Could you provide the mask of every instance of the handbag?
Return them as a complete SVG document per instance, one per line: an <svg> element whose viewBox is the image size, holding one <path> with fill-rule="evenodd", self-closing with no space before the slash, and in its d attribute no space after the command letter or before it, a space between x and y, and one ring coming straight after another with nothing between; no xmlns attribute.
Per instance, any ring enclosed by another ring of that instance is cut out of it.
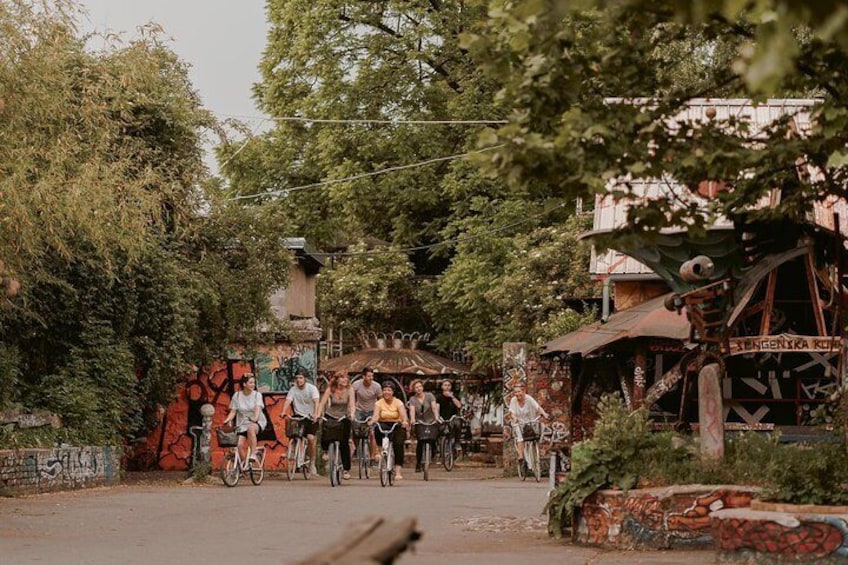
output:
<svg viewBox="0 0 848 565"><path fill-rule="evenodd" d="M216 431L219 447L234 447L238 445L238 435L235 428L231 427L223 428L225 427L217 427Z"/></svg>

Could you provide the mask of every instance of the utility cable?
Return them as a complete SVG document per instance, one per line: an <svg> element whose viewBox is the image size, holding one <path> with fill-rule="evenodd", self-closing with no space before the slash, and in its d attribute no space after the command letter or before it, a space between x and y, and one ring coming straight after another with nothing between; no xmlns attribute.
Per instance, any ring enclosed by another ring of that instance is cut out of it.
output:
<svg viewBox="0 0 848 565"><path fill-rule="evenodd" d="M347 182L375 176L386 173L396 171L415 168L435 163L466 157L471 155L502 148L504 145L498 145L469 152L431 159L411 164L391 167L388 168L338 179L332 179L289 188L272 191L237 196L226 199L228 201L233 201L249 199L272 196L285 196L292 192L304 190L343 182Z"/></svg>
<svg viewBox="0 0 848 565"><path fill-rule="evenodd" d="M264 121L312 123L321 124L350 124L365 125L370 124L393 125L503 125L509 123L507 120L419 120L399 119L395 120L383 119L344 119L312 118L293 116L277 116L267 117L237 114L219 113L216 115L249 120L260 119Z"/></svg>

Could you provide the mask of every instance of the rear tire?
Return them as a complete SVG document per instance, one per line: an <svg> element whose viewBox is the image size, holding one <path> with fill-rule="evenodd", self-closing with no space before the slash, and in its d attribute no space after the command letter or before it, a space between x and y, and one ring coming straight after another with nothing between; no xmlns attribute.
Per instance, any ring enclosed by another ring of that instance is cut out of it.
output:
<svg viewBox="0 0 848 565"><path fill-rule="evenodd" d="M429 441L425 443L423 448L422 459L423 473L423 477L425 481L429 481L429 471L431 456L431 446Z"/></svg>
<svg viewBox="0 0 848 565"><path fill-rule="evenodd" d="M527 464L526 460L524 461L519 460L517 463L518 475L523 482L526 478L526 469L525 465ZM525 444L525 457L527 457L527 450Z"/></svg>
<svg viewBox="0 0 848 565"><path fill-rule="evenodd" d="M265 455L264 450L259 450L257 454L257 460L251 464L249 471L249 475L252 483L257 486L261 484L264 478L264 461Z"/></svg>
<svg viewBox="0 0 848 565"><path fill-rule="evenodd" d="M339 485L339 478L337 462L338 450L337 442L332 442L328 447L328 473L331 487L335 487Z"/></svg>
<svg viewBox="0 0 848 565"><path fill-rule="evenodd" d="M295 475L296 471L297 452L300 441L294 438L290 440L288 447L286 463L287 463L286 470L288 480L292 481Z"/></svg>
<svg viewBox="0 0 848 565"><path fill-rule="evenodd" d="M240 475L240 471L235 457L232 453L227 455L225 465L222 469L221 473L221 477L225 485L229 487L235 487L239 481Z"/></svg>
<svg viewBox="0 0 848 565"><path fill-rule="evenodd" d="M442 451L443 465L447 471L451 471L454 466L454 439L451 437L447 437L443 439L442 447Z"/></svg>
<svg viewBox="0 0 848 565"><path fill-rule="evenodd" d="M360 443L358 451L359 459L359 479L366 479L370 478L370 453L368 443L368 438L360 439Z"/></svg>

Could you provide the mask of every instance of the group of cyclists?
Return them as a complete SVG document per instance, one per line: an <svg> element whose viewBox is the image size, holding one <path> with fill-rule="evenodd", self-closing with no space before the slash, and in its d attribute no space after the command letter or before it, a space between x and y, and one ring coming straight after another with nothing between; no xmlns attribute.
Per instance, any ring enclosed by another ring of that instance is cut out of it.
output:
<svg viewBox="0 0 848 565"><path fill-rule="evenodd" d="M375 467L379 456L376 434L389 434L395 458L395 480L403 480L404 448L407 434L417 423L432 424L448 420L460 412L462 404L453 391L453 383L446 379L441 382L438 396L424 391L424 382L417 379L411 383L412 395L406 406L396 395L393 381L375 382L373 369L367 367L362 370L361 378L352 384L348 373L344 371L333 374L323 395L317 387L308 381L306 371L301 369L295 375L294 385L288 391L282 412L304 418L303 434L308 442L308 456L312 466L311 473L315 474L316 439L320 420L326 416L343 424L342 437L351 438L351 422L365 422L371 429L369 440L372 463ZM262 411L264 404L261 393L256 388L256 377L252 374L245 374L241 380L242 389L233 395L224 425L233 423L239 436L238 448L243 457L257 453L257 436L268 423ZM344 479L350 479L351 461L351 441L341 441L339 445ZM422 471L422 452L425 442L432 442L430 453L435 453L435 439L423 440L418 441L416 452L416 472ZM322 451L327 452L329 441L322 439Z"/></svg>
<svg viewBox="0 0 848 565"><path fill-rule="evenodd" d="M311 473L315 474L316 439L320 418L327 416L342 423L342 437L351 438L351 422L363 422L373 427L368 439L373 463L376 464L378 454L376 434L390 434L395 461L395 480L401 480L404 461L404 447L408 431L417 423L430 424L446 421L459 414L462 404L453 391L452 381L446 379L441 382L439 396L424 391L424 382L418 378L410 384L413 394L406 405L395 396L395 387L393 381L375 382L373 369L365 367L360 378L353 385L347 372L340 372L333 375L323 396L314 384L308 382L306 371L301 369L296 373L294 385L288 391L282 413L288 415L290 407L294 415L304 418L303 434L308 441L308 456L312 466ZM233 395L224 425L233 424L239 436L238 447L241 457L256 458L258 433L267 426L262 395L257 389L256 376L249 373L241 378L241 389ZM521 383L514 387L508 410L520 466L524 458L523 424L541 417L549 420L549 415L526 391ZM350 479L351 459L351 441L341 441L340 448L344 479ZM419 439L416 448L416 472L422 471L422 455L426 444L431 443L430 453L436 453L435 439ZM326 452L330 441L322 440L322 449Z"/></svg>

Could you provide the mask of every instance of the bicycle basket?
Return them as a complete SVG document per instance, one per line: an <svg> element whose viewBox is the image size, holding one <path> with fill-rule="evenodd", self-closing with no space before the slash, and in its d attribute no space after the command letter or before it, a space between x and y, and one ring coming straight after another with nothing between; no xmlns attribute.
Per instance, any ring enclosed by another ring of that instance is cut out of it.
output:
<svg viewBox="0 0 848 565"><path fill-rule="evenodd" d="M238 435L234 428L226 429L218 427L220 428L216 428L216 433L219 447L235 447L238 443Z"/></svg>
<svg viewBox="0 0 848 565"><path fill-rule="evenodd" d="M344 438L344 421L328 420L323 420L322 427L322 436L323 440L328 442L339 441L344 441L348 438Z"/></svg>
<svg viewBox="0 0 848 565"><path fill-rule="evenodd" d="M304 436L305 426L304 421L295 419L289 418L286 424L286 437L291 438L299 438Z"/></svg>
<svg viewBox="0 0 848 565"><path fill-rule="evenodd" d="M370 427L366 422L355 422L353 428L353 434L356 439L360 439L369 437L369 433Z"/></svg>
<svg viewBox="0 0 848 565"><path fill-rule="evenodd" d="M462 429L463 424L463 420L458 418L454 418L449 420L441 422L439 425L440 427L440 435L445 436L450 435L454 437L460 437Z"/></svg>
<svg viewBox="0 0 848 565"><path fill-rule="evenodd" d="M540 426L539 422L529 422L524 424L522 431L522 434L524 441L528 441L537 440L540 436Z"/></svg>
<svg viewBox="0 0 848 565"><path fill-rule="evenodd" d="M428 424L424 423L416 423L415 428L417 440L436 440L439 434L439 424L437 423Z"/></svg>

